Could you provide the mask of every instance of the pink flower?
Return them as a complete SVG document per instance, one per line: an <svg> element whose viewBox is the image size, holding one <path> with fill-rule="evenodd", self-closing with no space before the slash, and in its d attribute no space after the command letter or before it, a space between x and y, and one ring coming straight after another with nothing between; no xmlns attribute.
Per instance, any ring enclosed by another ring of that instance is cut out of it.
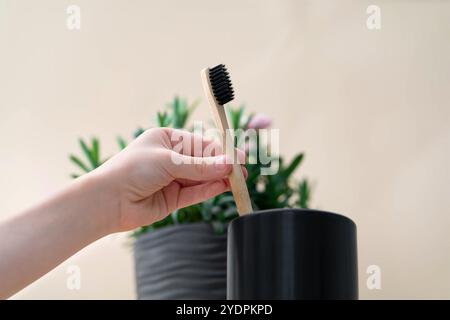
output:
<svg viewBox="0 0 450 320"><path fill-rule="evenodd" d="M268 128L271 124L271 119L267 116L263 114L255 114L251 119L249 123L248 124L248 128L251 129L263 129Z"/></svg>

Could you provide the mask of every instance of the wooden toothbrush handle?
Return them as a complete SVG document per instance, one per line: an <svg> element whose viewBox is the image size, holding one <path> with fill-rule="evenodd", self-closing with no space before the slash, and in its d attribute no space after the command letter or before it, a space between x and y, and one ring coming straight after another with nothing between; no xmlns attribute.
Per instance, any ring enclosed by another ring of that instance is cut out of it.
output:
<svg viewBox="0 0 450 320"><path fill-rule="evenodd" d="M248 190L246 186L246 182L242 172L241 165L237 164L233 164L233 169L231 173L228 178L229 178L232 193L236 203L237 210L240 215L244 215L253 212L250 198Z"/></svg>
<svg viewBox="0 0 450 320"><path fill-rule="evenodd" d="M228 177L230 184L231 191L235 200L237 209L240 216L249 213L253 211L249 194L247 187L245 178L242 171L241 164L238 163L237 157L233 142L234 140L230 133L227 120L225 111L224 106L218 106L217 113L220 118L216 120L216 124L219 120L222 123L224 123L225 131L222 131L222 146L226 154L234 160L232 171ZM227 146L231 141L232 147ZM214 111L213 114L217 114Z"/></svg>
<svg viewBox="0 0 450 320"><path fill-rule="evenodd" d="M224 106L217 103L213 95L209 79L209 69L204 69L201 73L203 86L213 115L214 121L221 134L222 140L222 147L224 151L233 161L233 167L229 177L230 186L236 205L239 215L242 215L253 212L250 198L245 179L241 168L241 164L238 163L236 153L234 146L234 138L231 136ZM230 147L227 143L231 143Z"/></svg>

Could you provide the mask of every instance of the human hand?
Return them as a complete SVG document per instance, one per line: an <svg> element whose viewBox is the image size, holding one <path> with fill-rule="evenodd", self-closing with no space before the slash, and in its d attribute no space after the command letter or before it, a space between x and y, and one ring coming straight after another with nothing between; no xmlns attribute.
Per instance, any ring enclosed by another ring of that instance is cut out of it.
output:
<svg viewBox="0 0 450 320"><path fill-rule="evenodd" d="M146 131L122 151L91 173L98 185L98 190L102 205L101 211L108 216L107 221L110 221L112 232L129 230L161 220L174 210L200 202L229 190L228 175L231 171L233 161L221 154L221 148L219 144L189 132L170 128L155 128ZM245 160L245 154L237 149L237 162L243 164ZM246 176L245 167L242 168Z"/></svg>

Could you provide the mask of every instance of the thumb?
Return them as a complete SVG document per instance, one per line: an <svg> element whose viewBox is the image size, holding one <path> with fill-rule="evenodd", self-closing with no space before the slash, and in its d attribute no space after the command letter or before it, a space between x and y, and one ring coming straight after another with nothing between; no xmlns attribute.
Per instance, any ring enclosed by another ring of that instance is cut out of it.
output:
<svg viewBox="0 0 450 320"><path fill-rule="evenodd" d="M166 168L173 177L177 179L185 179L197 181L205 181L221 179L227 176L231 171L232 165L225 155L221 155L210 157L193 157L172 152L170 161L166 162Z"/></svg>

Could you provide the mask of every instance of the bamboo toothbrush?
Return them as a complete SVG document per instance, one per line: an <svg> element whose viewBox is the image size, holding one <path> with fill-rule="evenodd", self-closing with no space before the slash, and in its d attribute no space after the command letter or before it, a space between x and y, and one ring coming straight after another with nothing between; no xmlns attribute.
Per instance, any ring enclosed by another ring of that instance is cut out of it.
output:
<svg viewBox="0 0 450 320"><path fill-rule="evenodd" d="M221 134L222 140L222 147L226 154L233 159L233 167L229 177L230 184L232 193L235 200L239 215L244 215L253 211L245 179L242 172L241 165L234 160L237 159L234 147L234 138L231 136L227 119L224 105L234 99L234 93L229 76L225 66L221 64L210 69L206 68L201 71L201 76L204 89L206 95L212 112L215 123ZM229 146L227 145L230 141L233 145Z"/></svg>

